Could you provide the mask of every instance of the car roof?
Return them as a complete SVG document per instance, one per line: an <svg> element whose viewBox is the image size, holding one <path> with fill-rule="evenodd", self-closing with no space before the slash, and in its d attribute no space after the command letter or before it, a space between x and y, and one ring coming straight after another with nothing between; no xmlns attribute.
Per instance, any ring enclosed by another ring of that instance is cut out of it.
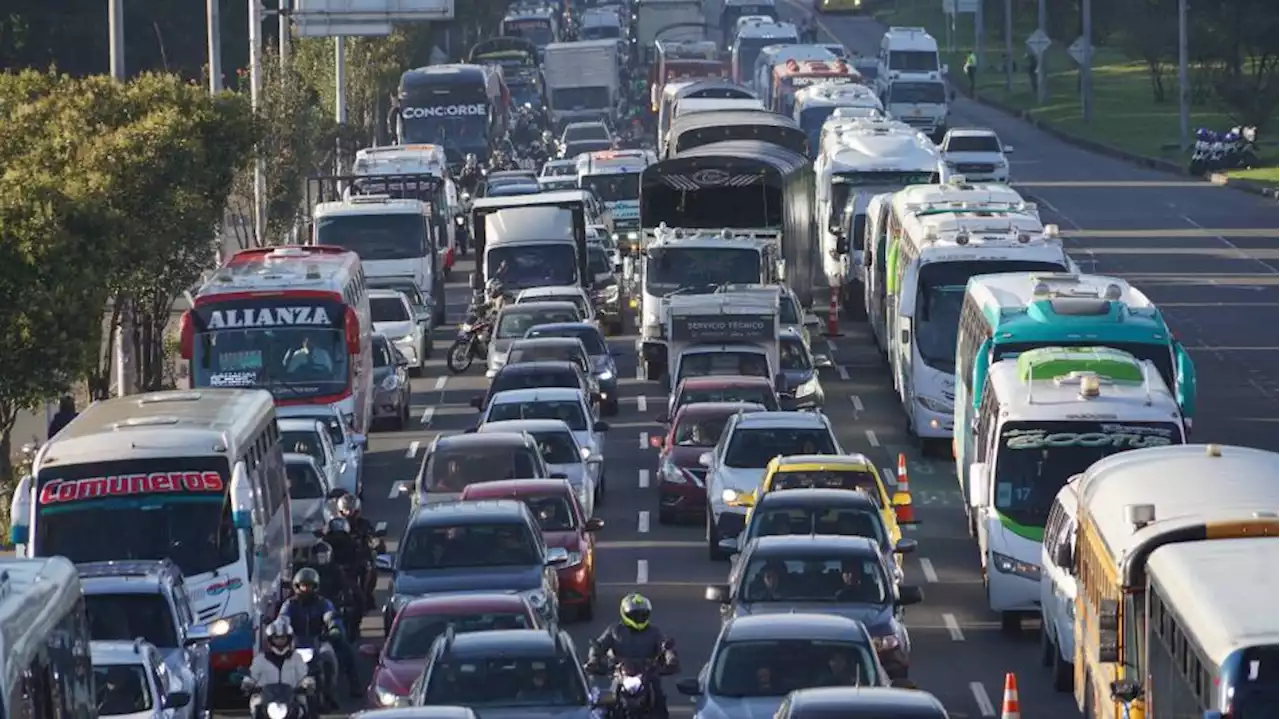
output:
<svg viewBox="0 0 1280 719"><path fill-rule="evenodd" d="M723 632L724 639L731 642L736 641L800 639L816 640L823 639L841 639L869 641L864 625L857 620L839 615L816 613L773 613L735 617L726 623Z"/></svg>
<svg viewBox="0 0 1280 719"><path fill-rule="evenodd" d="M516 630L490 630L455 634L449 654L453 658L482 657L493 655L511 656L516 655L554 656L560 652L553 635L547 629L520 629Z"/></svg>
<svg viewBox="0 0 1280 719"><path fill-rule="evenodd" d="M370 299L377 298L386 298L407 299L402 291L397 289L385 288L380 288L370 287L368 290L368 295Z"/></svg>
<svg viewBox="0 0 1280 719"><path fill-rule="evenodd" d="M955 136L982 137L994 137L998 135L992 128L971 127L953 127L949 129L948 134Z"/></svg>
<svg viewBox="0 0 1280 719"><path fill-rule="evenodd" d="M581 340L576 337L557 337L520 338L513 340L511 348L532 346L536 347L575 346L582 346Z"/></svg>
<svg viewBox="0 0 1280 719"><path fill-rule="evenodd" d="M776 458L778 465L778 471L787 471L801 465L820 465L832 468L875 468L873 461L865 455L860 453L847 453L838 455L807 454L799 455L789 455Z"/></svg>
<svg viewBox="0 0 1280 719"><path fill-rule="evenodd" d="M467 486L464 490L464 496L468 499L517 499L527 497L558 496L567 496L572 494L572 488L568 481L563 479L515 479L475 483Z"/></svg>
<svg viewBox="0 0 1280 719"><path fill-rule="evenodd" d="M94 640L90 642L91 658L93 666L114 665L141 665L146 664L148 653L157 651L152 645L140 639L122 641Z"/></svg>
<svg viewBox="0 0 1280 719"><path fill-rule="evenodd" d="M480 500L452 501L420 505L414 512L408 523L408 527L431 526L441 526L461 524L476 524L490 522L524 521L528 511L521 501L498 499L496 500Z"/></svg>
<svg viewBox="0 0 1280 719"><path fill-rule="evenodd" d="M560 322L539 324L531 326L528 331L536 329L543 331L559 331L571 329L589 331L600 334L599 328L588 322L580 321L578 322ZM523 338L526 339L539 339L537 338Z"/></svg>
<svg viewBox="0 0 1280 719"><path fill-rule="evenodd" d="M728 416L739 412L748 413L767 411L766 407L757 403L739 402L702 402L683 405L677 412L677 418L692 417L703 417Z"/></svg>
<svg viewBox="0 0 1280 719"><path fill-rule="evenodd" d="M495 394L490 404L498 404L545 401L562 401L571 400L582 401L584 397L582 390L577 388L542 387L538 388L514 389L501 391Z"/></svg>
<svg viewBox="0 0 1280 719"><path fill-rule="evenodd" d="M879 506L873 498L865 492L856 490L827 488L798 489L766 492L757 502L757 511L767 503L771 506L786 507L808 507L812 506L825 507L863 507L878 511Z"/></svg>
<svg viewBox="0 0 1280 719"><path fill-rule="evenodd" d="M515 311L525 311L543 309L566 309L576 311L578 307L572 301L559 300L537 300L539 301L525 302L507 305L500 310L499 314L505 314Z"/></svg>
<svg viewBox="0 0 1280 719"><path fill-rule="evenodd" d="M681 388L690 389L723 388L742 387L758 385L767 385L773 387L767 378L742 375L717 375L715 376L703 376L687 378L681 381Z"/></svg>
<svg viewBox="0 0 1280 719"><path fill-rule="evenodd" d="M738 428L753 428L772 427L795 428L826 428L826 424L822 415L812 412L767 411L744 414L737 425Z"/></svg>
<svg viewBox="0 0 1280 719"><path fill-rule="evenodd" d="M415 597L402 607L398 612L398 616L413 616L437 614L456 611L460 609L478 613L516 609L527 612L527 606L524 599L519 594L512 592L466 592L464 593L447 593Z"/></svg>
<svg viewBox="0 0 1280 719"><path fill-rule="evenodd" d="M520 291L517 297L528 297L533 298L537 297L570 295L581 296L585 296L585 292L581 287L574 285L559 285L555 286L543 286L528 288Z"/></svg>
<svg viewBox="0 0 1280 719"><path fill-rule="evenodd" d="M312 417L283 417L277 419L277 426L280 431L315 431L318 433L323 431L323 420L318 416ZM317 427L317 423L321 423L321 427Z"/></svg>
<svg viewBox="0 0 1280 719"><path fill-rule="evenodd" d="M431 705L433 706L403 707L398 707L362 710L351 714L349 719L474 719L478 716L469 707L458 706Z"/></svg>
<svg viewBox="0 0 1280 719"><path fill-rule="evenodd" d="M511 447L516 446L523 447L527 445L527 438L523 435L511 432L504 433L490 433L486 434L472 433L443 436L438 436L433 445L433 451L452 449L466 449L498 446Z"/></svg>
<svg viewBox="0 0 1280 719"><path fill-rule="evenodd" d="M818 710L855 710L848 716L880 717L884 716L905 717L946 717L947 713L942 703L933 695L924 691L884 687L815 687L798 690L789 694L793 710L813 709Z"/></svg>
<svg viewBox="0 0 1280 719"><path fill-rule="evenodd" d="M835 553L850 555L880 556L880 548L874 539L856 536L830 535L772 535L753 539L751 553L753 557L777 557L814 552Z"/></svg>
<svg viewBox="0 0 1280 719"><path fill-rule="evenodd" d="M498 371L499 375L510 372L515 373L531 373L555 370L567 372L577 372L580 368L570 360L534 360L536 361L520 362L505 365Z"/></svg>
<svg viewBox="0 0 1280 719"><path fill-rule="evenodd" d="M291 464L304 464L309 465L318 470L318 464L313 456L308 454L292 452L285 452L283 455L286 465Z"/></svg>
<svg viewBox="0 0 1280 719"><path fill-rule="evenodd" d="M540 432L560 432L571 433L570 429L564 421L556 419L521 419L517 420L506 420L484 423L477 428L477 433L514 433L527 432L531 433Z"/></svg>

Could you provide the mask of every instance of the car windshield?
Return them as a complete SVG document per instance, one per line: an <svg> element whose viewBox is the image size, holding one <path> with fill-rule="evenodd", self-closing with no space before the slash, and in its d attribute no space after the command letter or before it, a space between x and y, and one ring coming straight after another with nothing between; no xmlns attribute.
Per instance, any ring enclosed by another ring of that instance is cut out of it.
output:
<svg viewBox="0 0 1280 719"><path fill-rule="evenodd" d="M786 557L754 558L743 575L740 595L745 602L815 602L885 604L891 599L879 557L858 555L838 556L814 554L804 556Z"/></svg>
<svg viewBox="0 0 1280 719"><path fill-rule="evenodd" d="M488 393L492 396L500 392L519 389L554 388L568 388L577 389L583 386L577 373L566 367L560 368L552 368L548 367L540 368L536 371L513 371L504 368L495 378ZM512 368L518 365L507 365Z"/></svg>
<svg viewBox="0 0 1280 719"><path fill-rule="evenodd" d="M709 694L733 698L750 697L782 697L793 691L818 686L873 686L879 683L879 673L870 647L864 644L835 639L821 640L772 639L766 640L727 642L721 645L713 660Z"/></svg>
<svg viewBox="0 0 1280 719"><path fill-rule="evenodd" d="M286 463L286 472L289 485L289 496L291 500L302 500L321 499L326 495L322 479L311 464L293 461Z"/></svg>
<svg viewBox="0 0 1280 719"><path fill-rule="evenodd" d="M802 321L798 304L790 294L784 293L780 294L779 313L779 322L783 325L801 325Z"/></svg>
<svg viewBox="0 0 1280 719"><path fill-rule="evenodd" d="M837 450L831 435L826 428L803 428L778 427L774 428L741 428L733 433L724 461L727 467L764 469L774 457L802 454L835 454Z"/></svg>
<svg viewBox="0 0 1280 719"><path fill-rule="evenodd" d="M879 479L873 474L874 469L859 469L791 470L776 472L770 481L770 491L781 491L794 489L827 488L864 491L878 505L882 504Z"/></svg>
<svg viewBox="0 0 1280 719"><path fill-rule="evenodd" d="M947 103L945 87L941 82L927 82L895 81L890 86L888 100L888 104L943 104Z"/></svg>
<svg viewBox="0 0 1280 719"><path fill-rule="evenodd" d="M576 322L582 319L576 310L568 308L539 308L515 306L501 310L496 335L496 339L512 339L523 338L529 329L535 325L568 322Z"/></svg>
<svg viewBox="0 0 1280 719"><path fill-rule="evenodd" d="M681 418L674 431L674 442L677 446L688 447L710 447L717 444L728 420L727 416L701 417L696 416Z"/></svg>
<svg viewBox="0 0 1280 719"><path fill-rule="evenodd" d="M761 282L761 254L755 249L721 248L696 248L667 247L650 249L644 280L648 292L654 295L665 296L677 291L702 291L724 284L748 284Z"/></svg>
<svg viewBox="0 0 1280 719"><path fill-rule="evenodd" d="M545 431L531 433L546 464L577 464L583 461L576 443L571 433L563 431Z"/></svg>
<svg viewBox="0 0 1280 719"><path fill-rule="evenodd" d="M427 490L432 492L455 493L463 491L467 486L479 482L540 477L540 470L530 450L522 446L494 445L463 450L457 449L445 449L430 453L423 473L427 480Z"/></svg>
<svg viewBox="0 0 1280 719"><path fill-rule="evenodd" d="M369 300L372 320L374 323L395 322L404 322L410 320L411 316L403 300L398 297L374 297Z"/></svg>
<svg viewBox="0 0 1280 719"><path fill-rule="evenodd" d="M883 548L887 548L888 542L886 529L880 516L874 508L807 507L803 508L759 508L751 516L752 530L750 536L805 535L813 534L863 537L873 539Z"/></svg>
<svg viewBox="0 0 1280 719"><path fill-rule="evenodd" d="M91 592L85 594L85 611L89 622L90 638L95 641L132 641L140 637L157 648L166 649L179 647L173 610L164 596L158 593L100 594Z"/></svg>
<svg viewBox="0 0 1280 719"><path fill-rule="evenodd" d="M598 330L592 326L581 326L559 327L531 327L524 337L528 338L563 337L571 337L579 339L583 343L589 355L596 356L608 354L608 350Z"/></svg>
<svg viewBox="0 0 1280 719"><path fill-rule="evenodd" d="M780 356L781 368L785 371L805 371L813 369L813 362L803 341L797 337L787 337L780 340Z"/></svg>
<svg viewBox="0 0 1280 719"><path fill-rule="evenodd" d="M545 164L542 168L541 177L576 177L576 163L567 161L553 161Z"/></svg>
<svg viewBox="0 0 1280 719"><path fill-rule="evenodd" d="M758 352L748 351L699 352L682 356L679 361L679 378L734 375L769 378L769 364L765 355Z"/></svg>
<svg viewBox="0 0 1280 719"><path fill-rule="evenodd" d="M590 364L584 350L575 344L566 342L544 343L525 343L517 341L510 349L507 360L508 365L540 361L571 362L585 371L589 369Z"/></svg>
<svg viewBox="0 0 1280 719"><path fill-rule="evenodd" d="M424 705L463 705L483 712L487 708L510 707L586 707L588 703L587 686L575 661L569 656L504 656L495 658L481 657L449 657L432 667Z"/></svg>
<svg viewBox="0 0 1280 719"><path fill-rule="evenodd" d="M281 430L279 443L284 451L308 455L314 458L320 467L324 467L326 458L323 444L317 432L301 430L291 430L287 431Z"/></svg>
<svg viewBox="0 0 1280 719"><path fill-rule="evenodd" d="M974 135L970 136L954 135L947 139L946 152L965 152L1002 153L1002 147L997 137L990 135Z"/></svg>
<svg viewBox="0 0 1280 719"><path fill-rule="evenodd" d="M773 390L767 387L756 385L700 388L687 388L680 392L676 405L676 409L688 404L701 403L717 403L722 402L759 404L771 410L777 410L777 402Z"/></svg>
<svg viewBox="0 0 1280 719"><path fill-rule="evenodd" d="M426 526L410 528L400 550L398 557L400 571L492 566L524 566L541 564L538 547L525 525L511 522L466 524L457 526Z"/></svg>
<svg viewBox="0 0 1280 719"><path fill-rule="evenodd" d="M97 711L98 716L113 716L134 714L151 711L154 704L144 666L139 664L106 665L94 664L93 669Z"/></svg>
<svg viewBox="0 0 1280 719"><path fill-rule="evenodd" d="M537 521L542 532L560 532L571 531L576 528L573 511L565 496L540 496L523 498L526 504Z"/></svg>
<svg viewBox="0 0 1280 719"><path fill-rule="evenodd" d="M597 276L613 273L613 262L606 250L598 244L593 244L588 247L588 266L591 273Z"/></svg>
<svg viewBox="0 0 1280 719"><path fill-rule="evenodd" d="M1063 421L1059 422L1008 422L1001 426L995 461L994 505L996 510L1013 522L1027 527L1044 528L1049 510L1059 491L1069 478L1084 471L1100 459L1125 450L1184 443L1184 436L1178 424L1167 422L1112 422Z"/></svg>
<svg viewBox="0 0 1280 719"><path fill-rule="evenodd" d="M592 191L603 202L633 201L640 197L640 173L621 173L583 176L580 180L580 187Z"/></svg>
<svg viewBox="0 0 1280 719"><path fill-rule="evenodd" d="M373 345L373 366L376 368L388 367L394 364L390 345L385 338L375 338Z"/></svg>
<svg viewBox="0 0 1280 719"><path fill-rule="evenodd" d="M456 633L533 628L526 613L494 612L493 613L425 614L407 615L402 613L395 623L387 643L386 659L394 661L420 660L426 657L434 640L451 624Z"/></svg>
<svg viewBox="0 0 1280 719"><path fill-rule="evenodd" d="M585 431L589 429L586 416L581 403L575 400L543 400L527 402L500 402L491 405L486 421L490 422L526 419L557 419L563 421L572 431Z"/></svg>

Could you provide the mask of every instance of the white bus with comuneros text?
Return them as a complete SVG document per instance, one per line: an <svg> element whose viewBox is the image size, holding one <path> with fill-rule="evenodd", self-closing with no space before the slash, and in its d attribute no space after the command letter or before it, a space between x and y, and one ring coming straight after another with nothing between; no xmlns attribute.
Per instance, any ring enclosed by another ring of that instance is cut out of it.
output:
<svg viewBox="0 0 1280 719"><path fill-rule="evenodd" d="M237 253L195 293L193 307L183 314L181 329L181 356L191 362L191 387L255 387L271 390L279 405L335 405L355 432L368 434L372 396L372 321L365 274L358 255L343 248L313 245L254 248Z"/></svg>
<svg viewBox="0 0 1280 719"><path fill-rule="evenodd" d="M993 364L975 421L977 440L974 452L956 459L970 463L967 508L971 532L976 536L990 609L1000 614L1002 629L1016 632L1024 615L1039 615L1042 542L1047 519L1055 497L1068 479L1103 458L1126 450L1186 443L1185 431L1178 405L1154 365L1115 349L1045 347Z"/></svg>
<svg viewBox="0 0 1280 719"><path fill-rule="evenodd" d="M883 112L883 108L873 89L865 85L857 83L847 83L839 84L823 82L798 89L794 94L792 117L808 136L810 148L814 148L815 152L821 145L821 136L824 125L837 109L844 107L857 107L868 108Z"/></svg>
<svg viewBox="0 0 1280 719"><path fill-rule="evenodd" d="M817 208L822 224L821 253L827 287L837 289L843 306L848 311L862 310L863 304L860 288L863 279L863 247L867 206L874 195L898 190L907 186L940 182L943 164L935 146L925 136L894 121L843 121L844 130L826 143L814 164ZM846 215L851 223L846 228Z"/></svg>
<svg viewBox="0 0 1280 719"><path fill-rule="evenodd" d="M952 441L955 376L955 350L961 306L970 276L1013 271L1046 272L1076 271L1053 225L1043 226L1034 205L1023 200L1016 192L1004 185L971 185L958 175L942 185L916 185L895 193L888 207L872 202L868 212L868 237L882 230L887 234L884 277L884 323L881 329L872 322L875 339L887 352L893 380L908 419L908 433L921 440L926 449L949 450ZM864 264L875 269L877 260L864 254Z"/></svg>
<svg viewBox="0 0 1280 719"><path fill-rule="evenodd" d="M261 390L209 389L150 393L105 400L92 404L38 451L30 474L20 480L12 498L10 538L20 557L63 556L77 563L132 559L172 559L184 573L199 623L208 625L213 637L211 667L221 678L248 667L259 646L261 623L275 614L290 576L292 532L287 479L272 396Z"/></svg>

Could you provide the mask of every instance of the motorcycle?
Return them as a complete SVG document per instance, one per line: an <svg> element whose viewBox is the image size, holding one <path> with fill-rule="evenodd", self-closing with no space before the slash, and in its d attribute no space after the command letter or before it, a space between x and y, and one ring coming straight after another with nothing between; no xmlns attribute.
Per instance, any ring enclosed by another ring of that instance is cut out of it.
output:
<svg viewBox="0 0 1280 719"><path fill-rule="evenodd" d="M448 368L453 374L460 374L466 372L471 366L475 359L486 357L488 352L488 343L487 336L491 326L491 322L483 321L474 323L465 323L459 326L458 334L453 344L448 351L446 360Z"/></svg>
<svg viewBox="0 0 1280 719"><path fill-rule="evenodd" d="M608 675L612 672L614 697L605 714L606 719L649 719L654 713L656 698L654 688L655 683L660 681L660 675L678 672L678 663L675 658L673 641L669 640L663 644L663 652L660 658L643 661L608 659L593 664L589 662L585 668L588 672L599 675Z"/></svg>
<svg viewBox="0 0 1280 719"><path fill-rule="evenodd" d="M252 719L310 719L316 715L311 709L313 702L299 700L313 693L315 686L315 680L309 677L296 687L281 683L268 684L264 686L248 685L245 692L249 693Z"/></svg>
<svg viewBox="0 0 1280 719"><path fill-rule="evenodd" d="M1256 145L1257 129L1251 126L1237 126L1226 132L1218 132L1204 128L1197 129L1196 140L1188 167L1189 174L1200 175L1217 170L1247 168L1258 165L1260 161Z"/></svg>

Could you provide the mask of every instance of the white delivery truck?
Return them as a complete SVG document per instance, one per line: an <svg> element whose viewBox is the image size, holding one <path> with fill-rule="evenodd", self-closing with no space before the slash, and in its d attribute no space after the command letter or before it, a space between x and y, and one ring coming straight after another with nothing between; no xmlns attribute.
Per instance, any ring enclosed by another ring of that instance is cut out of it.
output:
<svg viewBox="0 0 1280 719"><path fill-rule="evenodd" d="M703 295L673 296L664 301L664 322L669 340L671 389L673 394L680 381L687 377L718 375L763 376L775 381L780 371L779 346L779 302L777 289L765 287L737 289Z"/></svg>
<svg viewBox="0 0 1280 719"><path fill-rule="evenodd" d="M594 40L566 43L553 43L547 46L543 63L544 82L553 121L560 126L570 122L602 120L612 123L615 118L619 97L619 59L617 40Z"/></svg>

